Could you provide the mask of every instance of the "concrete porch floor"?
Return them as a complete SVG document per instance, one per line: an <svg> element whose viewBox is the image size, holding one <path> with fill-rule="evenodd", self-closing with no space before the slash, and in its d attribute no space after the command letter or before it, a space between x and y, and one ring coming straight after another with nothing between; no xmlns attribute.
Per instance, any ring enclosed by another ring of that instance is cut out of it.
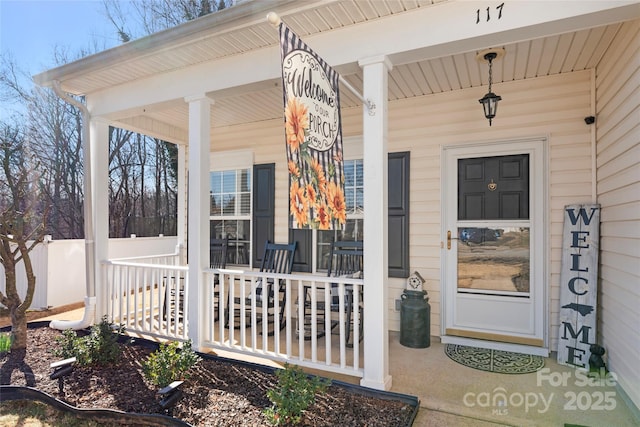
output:
<svg viewBox="0 0 640 427"><path fill-rule="evenodd" d="M392 391L419 397L420 407L413 425L417 427L454 426L458 427L519 426L563 426L567 424L593 427L602 426L631 427L640 425L640 420L624 401L620 389L611 384L616 381L591 380L567 366L559 365L553 357L545 359L545 367L536 373L511 375L485 372L460 365L447 357L438 338L432 336L430 347L423 349L408 348L399 344L399 332L389 332L390 374L392 378ZM83 309L78 309L38 320L62 319L67 320L82 319ZM358 384L360 379L318 372L319 374L350 383ZM270 366L276 365L271 361L265 361ZM256 358L249 361L260 363Z"/></svg>

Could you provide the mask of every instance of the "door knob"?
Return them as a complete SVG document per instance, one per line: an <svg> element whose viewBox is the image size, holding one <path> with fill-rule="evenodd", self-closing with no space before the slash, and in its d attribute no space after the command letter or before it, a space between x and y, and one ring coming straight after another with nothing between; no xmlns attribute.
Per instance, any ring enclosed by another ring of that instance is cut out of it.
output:
<svg viewBox="0 0 640 427"><path fill-rule="evenodd" d="M454 240L458 240L458 238L455 238L451 237L452 234L450 230L448 230L447 233L447 249L450 250L451 248L451 241Z"/></svg>

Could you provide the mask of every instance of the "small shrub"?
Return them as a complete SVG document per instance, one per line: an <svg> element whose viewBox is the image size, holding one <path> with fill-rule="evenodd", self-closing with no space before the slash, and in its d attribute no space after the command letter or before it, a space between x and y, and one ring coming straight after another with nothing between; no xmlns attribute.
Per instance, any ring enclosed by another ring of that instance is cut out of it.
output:
<svg viewBox="0 0 640 427"><path fill-rule="evenodd" d="M118 361L120 356L121 350L118 344L118 337L124 332L124 328L121 324L117 326L107 320L106 315L99 324L92 326L89 336L85 337L91 358L91 363L103 365L113 363Z"/></svg>
<svg viewBox="0 0 640 427"><path fill-rule="evenodd" d="M62 359L67 359L72 357L76 357L79 364L85 364L86 356L80 353L85 353L86 347L82 344L82 340L77 335L75 331L69 329L63 331L60 337L56 338L57 347L53 349L53 355Z"/></svg>
<svg viewBox="0 0 640 427"><path fill-rule="evenodd" d="M330 380L322 381L317 377L311 377L304 373L300 367L293 365L285 364L285 369L276 372L278 383L275 389L267 391L267 395L273 405L264 411L268 421L273 425L279 425L298 424L301 419L302 412L310 406L315 400L316 393L324 393L330 384Z"/></svg>
<svg viewBox="0 0 640 427"><path fill-rule="evenodd" d="M10 333L4 333L0 334L0 353L6 353L10 350L12 342L12 337Z"/></svg>
<svg viewBox="0 0 640 427"><path fill-rule="evenodd" d="M55 356L65 358L76 357L78 364L83 365L89 365L93 364L104 365L117 362L120 356L121 350L117 343L118 339L118 335L124 333L124 328L121 324L117 326L108 320L105 316L100 323L92 326L89 335L80 338L73 330L65 330L61 337L57 338L58 347L53 352Z"/></svg>
<svg viewBox="0 0 640 427"><path fill-rule="evenodd" d="M174 341L169 343L161 343L159 349L148 356L143 363L143 372L146 379L157 386L162 388L170 384L174 381L188 378L188 373L189 369L197 364L201 359L192 349L191 341L189 340L179 350L179 343Z"/></svg>

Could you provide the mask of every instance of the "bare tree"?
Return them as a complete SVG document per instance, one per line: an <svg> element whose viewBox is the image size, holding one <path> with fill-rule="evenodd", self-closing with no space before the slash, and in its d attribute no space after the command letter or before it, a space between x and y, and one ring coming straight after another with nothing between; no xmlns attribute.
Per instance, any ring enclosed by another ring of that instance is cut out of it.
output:
<svg viewBox="0 0 640 427"><path fill-rule="evenodd" d="M42 192L52 207L48 232L57 238L82 238L84 234L83 205L83 159L81 133L82 119L80 112L56 96L51 90L38 87L27 88L25 75L10 58L3 57L0 69L0 87L3 98L19 107L12 122L20 124L27 135L32 149L47 173L42 177L43 183ZM67 57L56 55L59 63L65 62Z"/></svg>
<svg viewBox="0 0 640 427"><path fill-rule="evenodd" d="M131 2L127 10L123 10L123 2L116 0L103 0L105 14L115 28L123 42L170 28L216 11L222 10L235 4L235 0L142 0Z"/></svg>
<svg viewBox="0 0 640 427"><path fill-rule="evenodd" d="M5 293L0 292L0 303L9 309L12 326L12 350L26 349L27 325L26 312L32 302L35 291L36 279L30 257L30 253L44 238L47 213L47 207L41 195L40 175L36 173L38 166L34 157L30 155L23 130L18 127L0 122L0 261L5 271ZM17 270L21 262L24 267L27 280L27 289L24 298L20 296L17 287Z"/></svg>

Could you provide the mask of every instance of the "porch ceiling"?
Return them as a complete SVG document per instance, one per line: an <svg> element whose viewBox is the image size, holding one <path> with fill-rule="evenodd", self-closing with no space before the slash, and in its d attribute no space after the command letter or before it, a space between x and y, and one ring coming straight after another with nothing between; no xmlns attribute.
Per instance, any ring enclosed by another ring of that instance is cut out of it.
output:
<svg viewBox="0 0 640 427"><path fill-rule="evenodd" d="M359 0L307 1L298 3L294 0L272 1L245 1L236 6L165 31L123 45L110 50L46 72L33 77L37 83L47 85L53 80L60 80L64 90L77 94L89 94L154 75L277 45L277 32L264 18L269 11L276 11L290 27L302 37L356 25L421 8L437 7L450 0ZM610 44L621 23L607 25L492 47L503 47L507 54L493 65L494 83L498 83L583 70L594 68ZM389 77L389 100L395 100L487 85L487 64L476 59L477 50L466 52L394 64ZM216 103L212 111L212 125L218 127L282 118L282 93L279 79L254 84L241 92L217 93L211 94ZM188 107L181 99L122 114L114 118L121 126L142 132L146 129L170 128L174 135L185 135L188 127ZM357 89L362 89L362 73L359 67L339 70L344 78ZM341 104L343 108L360 107L361 101L345 88L341 88Z"/></svg>
<svg viewBox="0 0 640 427"><path fill-rule="evenodd" d="M620 27L621 23L505 45L505 56L494 63L493 72L494 84L499 83L590 69L595 67ZM481 63L476 59L477 51L452 55L394 66L389 77L389 101L488 85L488 68L486 62ZM275 80L263 87L243 94L230 96L214 95L216 103L212 111L212 123L217 127L282 118L282 96L281 81ZM188 106L181 101L162 109L146 112L143 116L186 130L188 123ZM341 86L341 108L360 107L362 102L348 90ZM361 69L354 73L342 75L352 86L361 91L363 79ZM484 94L479 91L478 99Z"/></svg>

